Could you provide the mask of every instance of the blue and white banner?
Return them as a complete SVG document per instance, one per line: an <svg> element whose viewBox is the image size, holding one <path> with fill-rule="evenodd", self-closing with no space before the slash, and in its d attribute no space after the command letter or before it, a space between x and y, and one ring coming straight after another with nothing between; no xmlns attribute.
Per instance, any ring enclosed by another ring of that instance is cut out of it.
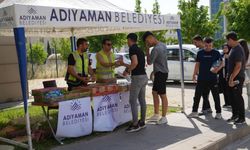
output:
<svg viewBox="0 0 250 150"><path fill-rule="evenodd" d="M120 93L120 98L121 98L118 106L120 107L118 108L120 117L118 118L120 118L119 125L120 125L132 120L131 106L130 105L129 100L129 96L130 92L124 92Z"/></svg>
<svg viewBox="0 0 250 150"><path fill-rule="evenodd" d="M86 97L86 98L75 99L69 101L59 102L59 107L58 120L57 131L56 136L61 137L78 137L91 134L92 132L92 117L91 106L90 97Z"/></svg>
<svg viewBox="0 0 250 150"><path fill-rule="evenodd" d="M119 116L120 118L119 111L119 104L120 98L118 93L114 94L107 95L94 97L93 98L94 108L93 106L94 112L94 131L113 131L120 123L120 121Z"/></svg>
<svg viewBox="0 0 250 150"><path fill-rule="evenodd" d="M113 27L117 26L126 27L147 27L158 28L158 30L163 29L180 29L180 15L174 15L144 14L140 14L132 12L123 12L107 11L93 10L83 9L65 8L55 7L37 6L16 4L16 5L9 7L4 8L4 10L0 10L0 27L8 27L7 25L17 26L24 27L53 27L57 28L58 27L62 28L67 27Z"/></svg>
<svg viewBox="0 0 250 150"><path fill-rule="evenodd" d="M131 108L129 102L129 92L121 92L123 93L119 93L101 96L95 97L93 98L94 108L94 131L113 131L116 127L129 121L132 119Z"/></svg>

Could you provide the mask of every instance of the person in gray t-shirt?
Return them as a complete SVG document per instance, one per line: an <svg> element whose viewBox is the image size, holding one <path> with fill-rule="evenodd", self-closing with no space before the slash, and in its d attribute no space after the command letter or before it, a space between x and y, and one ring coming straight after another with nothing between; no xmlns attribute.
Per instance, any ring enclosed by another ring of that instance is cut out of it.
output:
<svg viewBox="0 0 250 150"><path fill-rule="evenodd" d="M158 41L155 36L151 32L147 31L148 32L145 32L142 38L145 43L147 48L146 50L147 60L147 64L149 65L153 64L154 77L152 93L153 94L154 106L154 116L153 116L148 120L151 121L156 121L158 125L159 124L163 124L167 123L167 120L166 115L168 106L168 102L166 94L166 81L168 77L168 72L169 72L168 68L167 55L167 50L166 45ZM162 116L160 119L159 110L159 96L160 96L162 103ZM150 54L149 49L150 47L154 47Z"/></svg>

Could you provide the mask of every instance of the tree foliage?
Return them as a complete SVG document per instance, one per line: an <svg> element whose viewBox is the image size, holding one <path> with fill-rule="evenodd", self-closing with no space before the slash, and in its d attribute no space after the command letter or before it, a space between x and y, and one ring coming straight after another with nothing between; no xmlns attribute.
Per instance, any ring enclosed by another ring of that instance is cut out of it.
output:
<svg viewBox="0 0 250 150"><path fill-rule="evenodd" d="M137 43L140 48L144 51L147 50L145 48L145 44L142 40L142 35L143 37L144 32L136 32L136 33L138 36L138 43ZM138 13L142 13L141 2L141 0L135 0L135 12ZM146 9L143 11L146 12Z"/></svg>
<svg viewBox="0 0 250 150"><path fill-rule="evenodd" d="M166 43L166 38L165 37L167 30L162 30L164 31L155 31L153 32L157 39L162 42L165 43ZM158 2L158 0L155 0L154 5L153 3L153 8L152 13L155 14L161 14L160 10L160 6Z"/></svg>
<svg viewBox="0 0 250 150"><path fill-rule="evenodd" d="M62 57L63 60L67 60L68 57L72 50L71 51L71 46L70 39L68 38L61 38L59 41L58 53L60 53Z"/></svg>
<svg viewBox="0 0 250 150"><path fill-rule="evenodd" d="M138 13L141 13L142 9L141 11L142 8L141 7L141 0L135 0L135 10L134 11Z"/></svg>
<svg viewBox="0 0 250 150"><path fill-rule="evenodd" d="M27 55L28 61L32 63L33 64L44 64L45 60L46 62L47 57L47 53L44 49L44 47L43 43L38 42L33 44L32 45L30 49L30 46L26 46L28 47Z"/></svg>
<svg viewBox="0 0 250 150"><path fill-rule="evenodd" d="M214 37L216 31L220 28L219 25L219 18L221 15L221 11L220 11L214 16L212 20L209 19L208 12L208 7L204 6L202 6L198 7L198 4L199 0L191 0L187 1L183 0L179 0L178 9L179 7L179 13L181 20L181 25L183 38L183 42L186 43L191 43L192 41L192 37L198 34L204 37L207 36Z"/></svg>
<svg viewBox="0 0 250 150"><path fill-rule="evenodd" d="M224 13L226 17L228 22L227 27L229 31L234 31L238 33L240 38L243 38L250 42L250 1L248 0L230 0L228 4L226 5L223 13Z"/></svg>
<svg viewBox="0 0 250 150"><path fill-rule="evenodd" d="M67 59L69 55L72 51L71 50L71 46L70 39L68 38L52 38L51 42L51 46L53 47L55 51L54 53L56 52L58 54L60 53L62 57L63 60L67 60Z"/></svg>

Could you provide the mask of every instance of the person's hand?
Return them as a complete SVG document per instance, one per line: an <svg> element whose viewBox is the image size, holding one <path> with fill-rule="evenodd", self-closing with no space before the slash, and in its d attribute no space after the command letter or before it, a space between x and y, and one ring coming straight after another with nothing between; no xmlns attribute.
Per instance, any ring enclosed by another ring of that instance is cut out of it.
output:
<svg viewBox="0 0 250 150"><path fill-rule="evenodd" d="M128 76L130 74L128 72L124 70L123 75L124 76Z"/></svg>
<svg viewBox="0 0 250 150"><path fill-rule="evenodd" d="M221 64L223 68L224 66L225 68L225 60L221 62L223 63Z"/></svg>
<svg viewBox="0 0 250 150"><path fill-rule="evenodd" d="M84 82L85 83L87 83L89 81L89 77L80 77L80 80Z"/></svg>
<svg viewBox="0 0 250 150"><path fill-rule="evenodd" d="M115 65L117 66L121 66L123 63L124 62L120 59L119 58L116 62L115 60Z"/></svg>
<svg viewBox="0 0 250 150"><path fill-rule="evenodd" d="M212 73L217 74L219 70L219 67L213 67L213 69L211 71Z"/></svg>
<svg viewBox="0 0 250 150"><path fill-rule="evenodd" d="M121 67L122 66L126 66L126 65L122 59L120 62Z"/></svg>
<svg viewBox="0 0 250 150"><path fill-rule="evenodd" d="M195 74L193 74L193 78L192 79L195 84L197 81L197 75Z"/></svg>
<svg viewBox="0 0 250 150"><path fill-rule="evenodd" d="M235 85L234 86L234 82L231 78L229 81L229 87L234 87Z"/></svg>
<svg viewBox="0 0 250 150"><path fill-rule="evenodd" d="M94 81L92 82L96 81L96 76L94 75L91 76L91 81Z"/></svg>

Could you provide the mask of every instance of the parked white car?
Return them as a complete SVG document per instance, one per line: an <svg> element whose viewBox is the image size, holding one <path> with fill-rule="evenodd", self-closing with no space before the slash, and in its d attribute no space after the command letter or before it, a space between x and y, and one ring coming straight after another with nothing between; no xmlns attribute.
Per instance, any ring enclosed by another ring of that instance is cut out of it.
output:
<svg viewBox="0 0 250 150"><path fill-rule="evenodd" d="M169 71L168 80L172 80L176 82L179 82L181 77L180 69L179 52L179 45L167 45L167 49L168 53L167 52L168 65ZM183 51L184 70L184 81L192 81L192 77L195 64L195 61L198 50L194 45L188 44L184 44L182 45ZM150 80L153 80L154 78L153 69L153 65L147 65L146 71L148 76Z"/></svg>

